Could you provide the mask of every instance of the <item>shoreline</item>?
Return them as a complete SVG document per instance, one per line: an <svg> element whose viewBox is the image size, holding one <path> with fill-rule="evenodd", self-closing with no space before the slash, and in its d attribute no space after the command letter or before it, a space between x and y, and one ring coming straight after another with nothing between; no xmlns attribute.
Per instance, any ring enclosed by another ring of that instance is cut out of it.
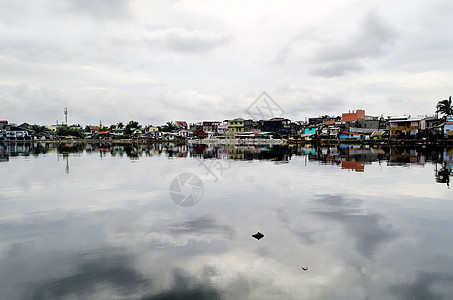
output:
<svg viewBox="0 0 453 300"><path fill-rule="evenodd" d="M103 144L107 143L112 144L167 144L169 143L182 145L193 144L210 144L233 145L303 145L307 144L324 146L344 144L373 145L377 145L400 146L405 145L446 146L453 145L453 139L435 139L431 140L421 139L396 139L374 140L340 139L299 140L297 139L267 139L259 140L237 139L218 139L184 140L162 140L140 139L59 139L57 140L6 140L0 141L0 143L45 143L66 144L70 143L77 144L85 143L94 144Z"/></svg>

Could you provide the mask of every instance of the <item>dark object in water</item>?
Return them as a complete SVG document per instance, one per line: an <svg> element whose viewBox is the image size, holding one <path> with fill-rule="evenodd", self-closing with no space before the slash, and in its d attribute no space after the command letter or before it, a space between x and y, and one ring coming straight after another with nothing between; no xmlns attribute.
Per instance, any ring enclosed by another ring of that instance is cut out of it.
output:
<svg viewBox="0 0 453 300"><path fill-rule="evenodd" d="M302 270L307 271L308 269L308 267L302 267Z"/></svg>
<svg viewBox="0 0 453 300"><path fill-rule="evenodd" d="M255 234L251 236L255 238L258 240L259 240L264 237L264 234L263 234L259 232L258 232Z"/></svg>

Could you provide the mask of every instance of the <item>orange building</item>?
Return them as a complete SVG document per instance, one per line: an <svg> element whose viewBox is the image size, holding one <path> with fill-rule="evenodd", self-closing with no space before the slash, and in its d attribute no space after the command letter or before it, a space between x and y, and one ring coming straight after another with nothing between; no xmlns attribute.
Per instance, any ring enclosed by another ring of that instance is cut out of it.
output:
<svg viewBox="0 0 453 300"><path fill-rule="evenodd" d="M342 121L356 121L359 119L365 119L365 110L362 110L358 109L358 110L354 112L354 111L346 113L342 113Z"/></svg>

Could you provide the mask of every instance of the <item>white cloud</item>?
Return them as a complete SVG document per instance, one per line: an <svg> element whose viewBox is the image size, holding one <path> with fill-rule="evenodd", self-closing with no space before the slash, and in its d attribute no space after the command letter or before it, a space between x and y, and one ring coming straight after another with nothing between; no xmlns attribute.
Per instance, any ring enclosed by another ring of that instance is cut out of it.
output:
<svg viewBox="0 0 453 300"><path fill-rule="evenodd" d="M79 113L78 122L94 123L105 113L107 123L132 118L139 119L150 107L159 108L146 113L151 123L180 118L180 107L184 106L187 121L232 118L242 114L251 102L264 91L277 99L289 118L300 119L321 114L338 114L359 105L372 114L434 113L436 101L451 95L450 84L443 78L451 78L453 45L448 16L453 9L447 0L438 0L429 4L422 0L413 2L410 7L386 0L373 5L351 1L339 3L288 0L280 3L253 1L239 4L197 0L179 1L115 1L107 3L102 1L39 1L20 0L0 2L0 82L4 83L0 102L2 117L17 122L21 121L51 123L64 117L59 113L64 105ZM57 108L37 113L31 99L12 93L10 86L28 86L31 93L44 102L52 103ZM38 91L63 91L54 99ZM299 88L282 91L282 86ZM403 103L394 99L407 99Z"/></svg>

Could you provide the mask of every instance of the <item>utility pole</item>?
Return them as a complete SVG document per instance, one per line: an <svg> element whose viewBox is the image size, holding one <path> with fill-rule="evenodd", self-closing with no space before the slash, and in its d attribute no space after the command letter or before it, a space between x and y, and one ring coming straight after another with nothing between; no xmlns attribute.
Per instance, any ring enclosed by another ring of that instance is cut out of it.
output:
<svg viewBox="0 0 453 300"><path fill-rule="evenodd" d="M64 107L65 120L66 126L68 124L67 119L68 112L67 107Z"/></svg>

